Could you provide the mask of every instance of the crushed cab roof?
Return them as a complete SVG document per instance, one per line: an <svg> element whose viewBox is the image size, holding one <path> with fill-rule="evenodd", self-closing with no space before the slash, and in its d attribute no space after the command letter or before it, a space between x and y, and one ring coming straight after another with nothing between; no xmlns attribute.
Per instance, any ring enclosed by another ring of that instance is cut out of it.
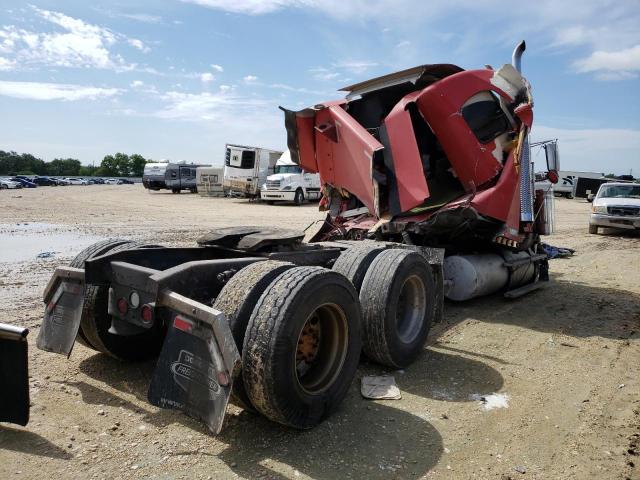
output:
<svg viewBox="0 0 640 480"><path fill-rule="evenodd" d="M366 94L374 91L408 82L415 84L424 83L425 86L453 74L463 71L462 68L452 64L426 64L403 70L371 79L348 86L340 89L340 91L348 92L347 99Z"/></svg>

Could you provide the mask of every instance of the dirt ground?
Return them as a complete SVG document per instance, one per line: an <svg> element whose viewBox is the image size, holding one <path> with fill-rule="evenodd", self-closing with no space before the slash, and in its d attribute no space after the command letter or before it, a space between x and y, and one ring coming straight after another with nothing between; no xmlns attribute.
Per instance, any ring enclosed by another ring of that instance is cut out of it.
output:
<svg viewBox="0 0 640 480"><path fill-rule="evenodd" d="M0 478L187 478L340 479L344 478L631 479L640 478L640 374L640 236L615 233L587 235L589 204L581 200L557 200L557 234L547 239L550 244L577 249L575 257L551 261L552 280L545 289L511 302L498 295L461 304L445 303L445 321L433 328L428 346L416 363L404 371L391 371L363 361L348 396L337 413L312 431L293 431L231 406L222 434L213 438L204 426L175 411L159 410L145 401L154 362L126 365L77 344L70 359L36 350L35 341L42 316L41 293L55 266L68 263L75 253L99 238L122 237L173 245L188 245L211 228L233 225L278 225L301 228L321 217L315 204L271 206L230 199L211 199L187 194L147 193L138 185L49 188L0 192L0 306L4 321L30 327L31 421L26 428L0 424ZM402 400L371 402L359 396L359 378L366 374L393 374L402 392Z"/></svg>

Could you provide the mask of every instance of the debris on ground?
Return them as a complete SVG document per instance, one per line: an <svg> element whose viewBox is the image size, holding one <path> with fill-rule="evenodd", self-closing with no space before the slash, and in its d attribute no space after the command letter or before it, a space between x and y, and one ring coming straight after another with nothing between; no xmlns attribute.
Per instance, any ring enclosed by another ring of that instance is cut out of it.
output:
<svg viewBox="0 0 640 480"><path fill-rule="evenodd" d="M391 376L363 376L361 384L361 393L364 398L379 400L377 399L396 400L401 399L401 393L395 382L395 378Z"/></svg>
<svg viewBox="0 0 640 480"><path fill-rule="evenodd" d="M542 242L541 246L550 259L559 258L566 258L571 256L575 253L574 249L563 247L556 247Z"/></svg>
<svg viewBox="0 0 640 480"><path fill-rule="evenodd" d="M47 252L42 252L37 255L36 254L36 258L42 259L45 258L50 258L54 256L59 252L51 251L45 251Z"/></svg>
<svg viewBox="0 0 640 480"><path fill-rule="evenodd" d="M482 402L483 409L488 411L499 408L508 408L509 399L509 395L502 393L496 393L488 395L472 394L470 398L474 400Z"/></svg>

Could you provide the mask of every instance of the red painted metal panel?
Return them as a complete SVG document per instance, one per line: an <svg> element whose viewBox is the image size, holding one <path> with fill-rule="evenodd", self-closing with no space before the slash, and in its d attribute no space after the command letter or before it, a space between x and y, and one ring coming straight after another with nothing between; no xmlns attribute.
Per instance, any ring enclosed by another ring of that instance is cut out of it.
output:
<svg viewBox="0 0 640 480"><path fill-rule="evenodd" d="M320 126L328 123L335 126L335 136L327 135L315 130L317 162L322 180L337 187L343 188L354 195L375 215L380 216L377 187L373 179L373 159L375 152L384 148L375 138L339 105L334 105L319 111L316 115L316 125Z"/></svg>
<svg viewBox="0 0 640 480"><path fill-rule="evenodd" d="M422 167L422 163L410 115L407 109L407 105L414 102L421 92L414 92L407 95L398 103L384 120L388 135L393 161L394 172L396 180L401 211L405 212L423 203L429 196L429 191Z"/></svg>
<svg viewBox="0 0 640 480"><path fill-rule="evenodd" d="M518 220L520 207L519 192L519 174L514 162L513 151L507 159L503 170L498 181L494 186L476 193L471 203L477 210L480 214L505 222L508 220L510 211L514 208L518 213ZM509 225L519 231L519 220L513 225Z"/></svg>
<svg viewBox="0 0 640 480"><path fill-rule="evenodd" d="M492 154L496 147L495 143L481 144L470 129L461 114L462 105L477 92L490 90L510 101L512 100L505 92L493 85L490 81L494 73L492 70L473 70L459 73L448 77L424 89L417 99L418 107L439 140L458 178L467 192L473 192L480 186L494 179L501 171L503 164Z"/></svg>
<svg viewBox="0 0 640 480"><path fill-rule="evenodd" d="M296 119L298 146L299 152L300 166L305 170L311 172L318 172L318 167L316 157L314 133L315 116L309 115L303 116L297 114Z"/></svg>

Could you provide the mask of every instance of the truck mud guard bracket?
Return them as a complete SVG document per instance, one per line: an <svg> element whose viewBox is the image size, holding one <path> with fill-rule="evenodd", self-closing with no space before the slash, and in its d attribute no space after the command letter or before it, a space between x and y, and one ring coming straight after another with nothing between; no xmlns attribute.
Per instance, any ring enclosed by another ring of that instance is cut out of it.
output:
<svg viewBox="0 0 640 480"><path fill-rule="evenodd" d="M162 408L182 410L187 415L204 422L213 433L217 434L221 431L234 377L238 374L240 366L240 356L226 319L222 313L212 308L169 290L162 290L158 296L158 306L164 307L172 311L172 317L160 356L149 387L148 396L150 403Z"/></svg>
<svg viewBox="0 0 640 480"><path fill-rule="evenodd" d="M77 335L81 320L84 297L84 270L70 267L57 267L44 292L45 312L41 328L39 332L36 344L39 349L68 356L70 355Z"/></svg>

